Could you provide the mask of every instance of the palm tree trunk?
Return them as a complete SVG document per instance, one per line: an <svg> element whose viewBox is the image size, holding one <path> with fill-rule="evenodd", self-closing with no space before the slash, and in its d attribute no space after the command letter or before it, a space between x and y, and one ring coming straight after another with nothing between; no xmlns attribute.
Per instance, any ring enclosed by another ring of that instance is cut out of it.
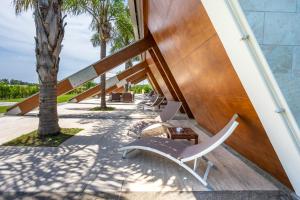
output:
<svg viewBox="0 0 300 200"><path fill-rule="evenodd" d="M132 61L130 60L128 60L125 64L125 70L126 70L132 67L133 65ZM129 85L127 82L125 85L125 92L128 92L129 90Z"/></svg>
<svg viewBox="0 0 300 200"><path fill-rule="evenodd" d="M60 130L58 122L57 107L57 100L56 96L57 92L57 82L54 78L52 81L46 82L41 82L40 87L40 93L39 100L40 98L39 113L39 122L38 133L40 137L44 137L50 135L54 135L59 134Z"/></svg>
<svg viewBox="0 0 300 200"><path fill-rule="evenodd" d="M106 73L102 74L100 79L101 87L101 108L106 108L106 90L105 92L106 84L106 74L104 74ZM105 58L106 56L106 41L102 41L100 42L101 48L101 59Z"/></svg>
<svg viewBox="0 0 300 200"><path fill-rule="evenodd" d="M62 6L62 0L37 0L34 5L36 9L34 13L36 29L36 70L38 74L40 86L39 105L39 120L38 133L41 138L50 135L55 135L61 132L58 122L57 107L57 75L59 68L59 62L60 60L59 55L61 51L64 34L64 24L61 10Z"/></svg>

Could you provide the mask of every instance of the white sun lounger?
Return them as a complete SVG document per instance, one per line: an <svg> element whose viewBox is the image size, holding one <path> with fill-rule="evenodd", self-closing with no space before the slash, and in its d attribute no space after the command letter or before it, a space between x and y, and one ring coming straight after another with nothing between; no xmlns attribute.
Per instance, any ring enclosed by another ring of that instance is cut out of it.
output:
<svg viewBox="0 0 300 200"><path fill-rule="evenodd" d="M155 102L151 102L143 104L141 105L143 106L142 109L145 110L145 108L151 108L153 110L157 107L159 108L161 104L162 104L165 99L165 97L163 96L157 96L155 100L153 101Z"/></svg>
<svg viewBox="0 0 300 200"><path fill-rule="evenodd" d="M172 119L176 114L182 105L182 103L178 101L168 101L166 106L163 108L162 112L160 112L159 116L158 116L154 119L159 122L167 122L167 121Z"/></svg>
<svg viewBox="0 0 300 200"><path fill-rule="evenodd" d="M153 120L157 122L157 123L152 124L144 128L143 129L140 133L140 137L145 136L150 136L159 135L163 133L163 126L169 126L171 125L167 122L172 119L173 119L176 114L182 105L182 103L177 101L168 101L167 105L163 108L162 112Z"/></svg>
<svg viewBox="0 0 300 200"><path fill-rule="evenodd" d="M119 149L120 151L124 151L123 154L123 158L125 158L127 153L134 150L143 150L152 152L158 154L167 158L175 162L189 172L205 186L207 186L207 179L210 169L213 165L213 162L203 159L207 161L207 167L202 177L196 171L198 164L198 158L201 158L205 155L212 151L224 142L234 131L239 123L235 120L239 117L236 113L227 125L215 135L197 145L190 145L185 143L164 138L154 137L143 138L135 141ZM190 168L186 163L186 162L194 160L194 169Z"/></svg>

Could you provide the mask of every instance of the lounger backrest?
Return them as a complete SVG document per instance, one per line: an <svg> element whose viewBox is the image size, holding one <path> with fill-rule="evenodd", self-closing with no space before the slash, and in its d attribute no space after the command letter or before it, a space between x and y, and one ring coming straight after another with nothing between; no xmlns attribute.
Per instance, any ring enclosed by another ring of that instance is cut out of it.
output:
<svg viewBox="0 0 300 200"><path fill-rule="evenodd" d="M153 96L155 92L153 91L155 90L152 90L146 95L150 97Z"/></svg>
<svg viewBox="0 0 300 200"><path fill-rule="evenodd" d="M158 121L165 122L172 119L176 114L180 108L182 104L181 102L175 101L168 101L167 105L166 106L162 111L158 117L155 119Z"/></svg>
<svg viewBox="0 0 300 200"><path fill-rule="evenodd" d="M150 105L151 107L158 106L164 101L165 97L163 96L158 96L156 100Z"/></svg>
<svg viewBox="0 0 300 200"><path fill-rule="evenodd" d="M224 142L234 131L238 125L239 123L235 120L239 117L237 116L239 115L235 114L230 121L223 129L213 136L197 145L193 145L186 148L180 156L181 160L184 162L190 161L200 157L208 153L216 148Z"/></svg>
<svg viewBox="0 0 300 200"><path fill-rule="evenodd" d="M152 96L151 97L150 102L155 102L155 100L160 96L158 95L154 95Z"/></svg>

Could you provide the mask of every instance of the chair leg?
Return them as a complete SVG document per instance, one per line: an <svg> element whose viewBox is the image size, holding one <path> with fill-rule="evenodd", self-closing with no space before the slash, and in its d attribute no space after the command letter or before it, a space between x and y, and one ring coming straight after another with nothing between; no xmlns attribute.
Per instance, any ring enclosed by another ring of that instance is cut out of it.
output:
<svg viewBox="0 0 300 200"><path fill-rule="evenodd" d="M213 167L213 163L210 161L207 162L207 167L204 174L203 179L206 181L211 168Z"/></svg>
<svg viewBox="0 0 300 200"><path fill-rule="evenodd" d="M125 159L127 154L127 150L124 150L122 157L124 159Z"/></svg>
<svg viewBox="0 0 300 200"><path fill-rule="evenodd" d="M207 179L211 168L214 166L213 163L205 158L204 159L207 163L207 167L202 178L196 171L196 169L199 163L197 159L194 160L194 167L193 169L188 166L188 165L184 163L181 163L179 164L189 172L196 178L205 186L208 186Z"/></svg>
<svg viewBox="0 0 300 200"><path fill-rule="evenodd" d="M206 186L208 185L205 179L203 178L191 168L186 164L184 163L180 163L181 166L189 172L197 179L205 186Z"/></svg>
<svg viewBox="0 0 300 200"><path fill-rule="evenodd" d="M125 159L127 154L128 154L136 150L137 149L127 149L126 151L125 149L122 155L122 158Z"/></svg>
<svg viewBox="0 0 300 200"><path fill-rule="evenodd" d="M197 157L194 161L194 165L193 170L196 171L196 167L197 168L199 163Z"/></svg>

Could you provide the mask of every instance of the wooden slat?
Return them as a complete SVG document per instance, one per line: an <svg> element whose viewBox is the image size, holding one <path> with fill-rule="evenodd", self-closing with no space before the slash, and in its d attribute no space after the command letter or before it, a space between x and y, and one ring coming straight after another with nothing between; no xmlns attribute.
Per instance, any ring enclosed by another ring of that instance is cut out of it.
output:
<svg viewBox="0 0 300 200"><path fill-rule="evenodd" d="M125 89L122 85L122 87L116 88L110 92L109 93L113 92L116 93L122 93L126 90Z"/></svg>
<svg viewBox="0 0 300 200"><path fill-rule="evenodd" d="M95 69L99 76L104 73L123 63L128 60L138 55L152 47L153 43L152 44L153 40L151 38L147 37L147 38L142 39L137 42L132 44L116 53L101 60L93 65Z"/></svg>
<svg viewBox="0 0 300 200"><path fill-rule="evenodd" d="M127 78L126 81L129 82L133 83L133 80L134 82L137 78L138 79L142 77L145 77L147 74L147 69L145 69L141 71L137 73L136 73L133 75Z"/></svg>
<svg viewBox="0 0 300 200"><path fill-rule="evenodd" d="M148 67L147 63L144 61L140 63L135 65L132 67L124 71L117 75L118 80L122 80L132 75L137 72L142 70Z"/></svg>
<svg viewBox="0 0 300 200"><path fill-rule="evenodd" d="M154 93L160 93L158 91L151 80L148 74L147 73L147 78L146 78L153 90L154 91L156 92Z"/></svg>
<svg viewBox="0 0 300 200"><path fill-rule="evenodd" d="M146 74L145 76L138 78L132 82L134 83L132 84L137 84L143 81L147 78Z"/></svg>
<svg viewBox="0 0 300 200"><path fill-rule="evenodd" d="M162 67L153 50L151 49L150 48L149 52L156 66L164 81L174 100L177 101L178 101L178 99L177 95L173 89L173 88L169 80L165 74L165 73Z"/></svg>
<svg viewBox="0 0 300 200"><path fill-rule="evenodd" d="M154 51L156 56L160 63L165 73L165 74L169 80L174 90L177 95L178 99L182 102L183 107L189 118L194 118L194 117L187 103L185 98L182 93L173 75L169 68L169 67L164 58L160 50L155 42L152 43L154 43L152 48L153 48ZM151 33L150 35L149 33L149 37L152 37Z"/></svg>
<svg viewBox="0 0 300 200"><path fill-rule="evenodd" d="M151 83L152 83L152 85L156 90L157 93L161 95L163 94L163 93L158 83L153 74L151 70L149 69L147 72L147 74Z"/></svg>
<svg viewBox="0 0 300 200"><path fill-rule="evenodd" d="M173 97L176 101L181 101L183 106L184 111L185 111L189 118L194 118L192 112L191 112L189 107L176 82L175 79L171 73L159 50L157 46L156 47L155 49L153 46L153 49L149 49L149 52L155 64L163 78L167 86Z"/></svg>

